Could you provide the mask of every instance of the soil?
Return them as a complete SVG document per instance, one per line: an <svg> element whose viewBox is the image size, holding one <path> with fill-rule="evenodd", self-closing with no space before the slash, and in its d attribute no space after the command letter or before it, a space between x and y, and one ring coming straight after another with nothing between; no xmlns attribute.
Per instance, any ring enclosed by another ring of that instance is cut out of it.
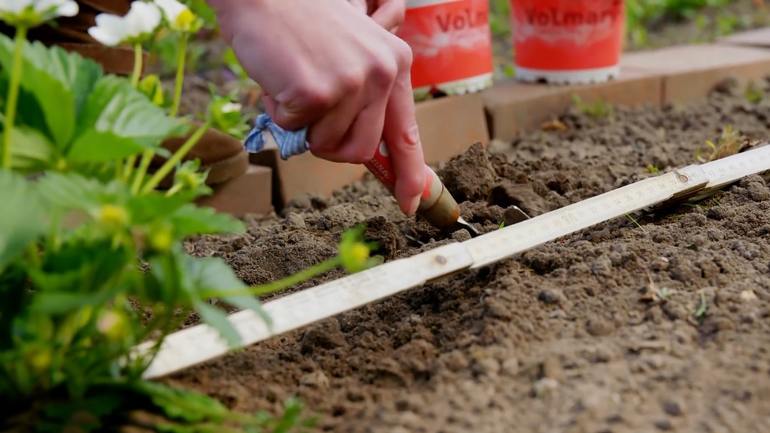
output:
<svg viewBox="0 0 770 433"><path fill-rule="evenodd" d="M744 179L706 201L655 217L644 215L611 221L478 271L462 273L246 349L167 379L171 383L209 393L235 409L278 411L284 399L297 395L318 418L315 430L345 432L770 432L770 190L767 177L756 175ZM746 103L742 89L725 85L705 102L683 107L615 109L611 116L597 119L574 111L560 116L560 128L523 135L511 143L496 143L488 151L476 146L439 171L462 204L465 217L483 231L497 230L509 206L518 205L535 215L599 194L662 171L692 163L706 140L715 140L725 125L732 125L748 142L770 137L770 101ZM333 255L341 231L358 223L367 224L367 236L379 242L388 260L468 237L467 232L441 233L418 221L403 217L376 181L363 181L330 197L298 199L279 216L250 220L247 235L199 238L188 246L194 254L223 256L248 283L260 283L287 275ZM336 272L307 285L342 275Z"/></svg>

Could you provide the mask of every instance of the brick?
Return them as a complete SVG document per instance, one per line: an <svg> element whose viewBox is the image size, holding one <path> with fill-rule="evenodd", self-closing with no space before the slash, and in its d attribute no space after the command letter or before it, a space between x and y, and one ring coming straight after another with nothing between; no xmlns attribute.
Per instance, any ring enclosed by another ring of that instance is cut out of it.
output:
<svg viewBox="0 0 770 433"><path fill-rule="evenodd" d="M416 112L426 159L430 164L444 161L464 151L477 141L487 145L489 138L481 95L476 94L442 98L418 103L416 107ZM322 160L309 154L305 154L293 157L286 161L280 159L275 151L269 150L251 156L251 163L272 167L274 171L273 201L276 208L281 208L291 200L306 194L328 196L334 191L361 179L367 172L366 167L359 165L334 163Z"/></svg>
<svg viewBox="0 0 770 433"><path fill-rule="evenodd" d="M473 144L479 142L485 145L489 143L489 135L484 108L483 100L480 94L471 94L467 95L446 97L417 103L416 114L419 126L426 161L431 164L445 161L465 151Z"/></svg>
<svg viewBox="0 0 770 433"><path fill-rule="evenodd" d="M717 42L721 44L763 48L770 48L770 27L765 27L757 29L741 32L722 38Z"/></svg>
<svg viewBox="0 0 770 433"><path fill-rule="evenodd" d="M556 86L552 85L523 83L514 81L499 84L483 93L483 97L490 125L492 138L500 140L511 140L519 133L540 128L543 123L561 114L573 104L573 96L576 95L587 102L602 100L614 105L636 106L641 105L659 106L662 102L662 78L660 74L641 70L623 68L618 79L604 83L584 85Z"/></svg>
<svg viewBox="0 0 770 433"><path fill-rule="evenodd" d="M744 85L748 81L761 79L770 73L770 51L760 49L714 44L708 45L691 45L666 48L658 50L628 54L622 60L622 65L626 68L637 71L663 74L663 103L686 103L704 99L716 85L728 78L734 78Z"/></svg>
<svg viewBox="0 0 770 433"><path fill-rule="evenodd" d="M323 196L328 196L337 189L361 179L367 171L363 165L359 165L329 162L316 157L309 153L292 157L288 160L282 160L275 150L267 150L251 156L251 163L272 167L274 171L273 180L274 184L273 193L273 203L278 210L291 200L307 194Z"/></svg>
<svg viewBox="0 0 770 433"><path fill-rule="evenodd" d="M251 165L245 174L214 187L214 193L199 200L199 205L211 207L222 213L228 213L237 217L242 217L249 214L268 214L273 210L272 201L272 169L263 166Z"/></svg>

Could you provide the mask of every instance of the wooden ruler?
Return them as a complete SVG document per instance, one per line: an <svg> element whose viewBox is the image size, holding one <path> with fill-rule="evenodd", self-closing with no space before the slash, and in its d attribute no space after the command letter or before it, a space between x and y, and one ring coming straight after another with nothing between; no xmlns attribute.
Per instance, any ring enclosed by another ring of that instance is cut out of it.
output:
<svg viewBox="0 0 770 433"><path fill-rule="evenodd" d="M770 170L770 144L720 160L700 165L689 166L666 174L640 181L612 191L465 242L451 244L408 258L395 261L266 303L263 308L272 319L272 326L268 327L262 318L252 311L242 311L231 315L229 319L241 335L243 347L387 297L421 285L431 280L462 270L484 266L523 252L545 243L611 219L668 202L697 197L750 175ZM221 356L232 350L219 336L217 331L205 325L198 325L169 335L144 376L148 378L163 376ZM142 353L151 347L151 343L146 343L135 348Z"/></svg>

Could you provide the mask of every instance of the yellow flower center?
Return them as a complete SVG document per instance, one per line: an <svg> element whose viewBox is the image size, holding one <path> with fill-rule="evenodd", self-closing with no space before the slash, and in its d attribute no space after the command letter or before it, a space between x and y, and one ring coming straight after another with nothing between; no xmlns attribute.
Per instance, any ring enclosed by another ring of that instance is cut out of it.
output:
<svg viewBox="0 0 770 433"><path fill-rule="evenodd" d="M121 227L126 225L128 221L128 215L124 207L110 204L106 204L101 207L99 214L99 220L102 224L113 227Z"/></svg>
<svg viewBox="0 0 770 433"><path fill-rule="evenodd" d="M185 31L191 31L197 19L194 13L189 9L185 9L177 16L175 20L174 25L178 30Z"/></svg>

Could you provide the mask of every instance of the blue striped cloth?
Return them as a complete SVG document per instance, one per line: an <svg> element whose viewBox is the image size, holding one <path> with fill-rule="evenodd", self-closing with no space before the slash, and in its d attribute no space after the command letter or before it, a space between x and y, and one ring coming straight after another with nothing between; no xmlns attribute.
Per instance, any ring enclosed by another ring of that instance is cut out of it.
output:
<svg viewBox="0 0 770 433"><path fill-rule="evenodd" d="M255 126L246 138L244 146L247 152L252 153L256 153L264 149L266 143L263 136L264 131L268 131L274 138L279 150L281 158L285 160L292 156L298 155L306 152L309 148L307 141L307 128L295 131L287 131L279 126L266 114L261 114L256 119Z"/></svg>

